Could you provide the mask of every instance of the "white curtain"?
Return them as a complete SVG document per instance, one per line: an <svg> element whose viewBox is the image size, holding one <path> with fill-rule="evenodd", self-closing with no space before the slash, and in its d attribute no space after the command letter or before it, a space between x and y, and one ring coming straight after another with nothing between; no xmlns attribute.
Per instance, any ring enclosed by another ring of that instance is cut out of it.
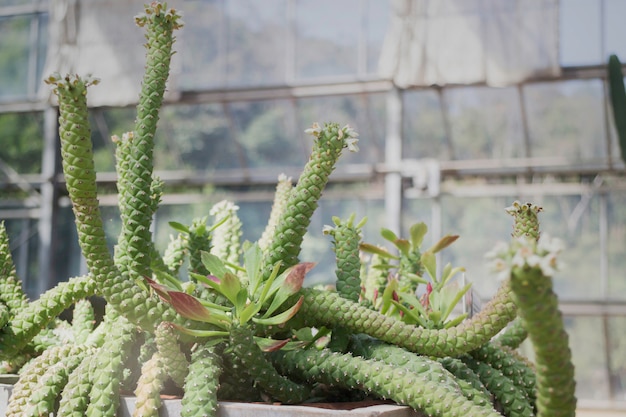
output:
<svg viewBox="0 0 626 417"><path fill-rule="evenodd" d="M146 0L51 0L49 28L48 53L44 74L44 78L55 71L61 74L74 73L81 75L91 74L101 80L100 84L89 89L88 102L89 106L124 106L133 104L138 101L145 64L145 29L135 25L133 17L145 10ZM174 98L177 93L177 77L180 72L181 65L175 54L172 60L172 68L168 82L168 89L165 99ZM49 94L49 88L41 88L43 94ZM55 99L49 95L50 100Z"/></svg>
<svg viewBox="0 0 626 417"><path fill-rule="evenodd" d="M392 17L379 62L380 75L394 81L399 87L483 83L493 86L503 86L516 83L535 76L557 76L560 72L558 48L558 0L391 0Z"/></svg>

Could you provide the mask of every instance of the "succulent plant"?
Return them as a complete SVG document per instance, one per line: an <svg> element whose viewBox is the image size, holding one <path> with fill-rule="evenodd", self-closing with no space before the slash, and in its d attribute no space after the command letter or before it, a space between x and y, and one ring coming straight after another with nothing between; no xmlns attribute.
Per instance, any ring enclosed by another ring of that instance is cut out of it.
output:
<svg viewBox="0 0 626 417"><path fill-rule="evenodd" d="M514 238L491 252L492 265L502 282L495 296L473 317L451 314L470 286L453 286L454 278L463 268L445 265L438 274L436 255L459 237L447 234L426 251L421 248L428 227L422 222L411 226L407 240L384 228L381 233L397 252L362 242L362 220L333 218L334 226L324 229L332 238L337 260L334 289L314 289L302 285L314 263L299 260L302 241L323 191L343 149L358 150L355 129L332 122L305 130L315 138L310 158L295 186L281 175L267 227L258 242L240 242L242 225L233 202L223 202L189 224L170 222L176 233L163 255L152 244L150 222L159 205L164 184L153 176L153 140L172 54L173 31L182 25L178 12L154 1L136 21L147 30L147 64L134 128L115 140L122 229L114 254L108 251L98 201L87 105L87 87L97 84L97 79L55 75L47 79L58 96L63 167L75 216L80 246L90 274L69 279L32 302L23 293L10 256L6 231L0 223L0 356L6 369L23 367L6 415L115 415L120 392L132 390L138 398L135 415L158 416L161 393L172 385L182 396L182 415L188 417L215 415L221 399L260 400L294 403L323 399L329 389L389 399L434 416L572 416L576 406L570 350L550 278L558 267L558 246L545 235L539 238L538 206L515 202L507 211L514 216ZM108 302L104 319L97 324L87 298L97 293ZM535 349L535 364L531 364L515 350L527 336ZM60 321L57 315L74 304L73 323ZM370 264L363 261L365 252L372 256Z"/></svg>

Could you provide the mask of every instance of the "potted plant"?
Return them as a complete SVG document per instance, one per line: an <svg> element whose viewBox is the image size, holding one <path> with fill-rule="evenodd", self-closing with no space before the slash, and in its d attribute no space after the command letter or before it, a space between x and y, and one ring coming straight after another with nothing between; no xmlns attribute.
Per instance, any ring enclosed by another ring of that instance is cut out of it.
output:
<svg viewBox="0 0 626 417"><path fill-rule="evenodd" d="M315 138L311 155L294 187L287 177L280 177L268 227L259 242L240 242L242 225L231 202L214 205L209 218L196 219L190 224L170 223L177 233L163 255L154 247L149 225L161 198L163 183L153 175L153 141L172 55L173 31L182 26L178 12L154 1L135 21L147 31L147 62L134 128L120 137L115 136L117 181L122 229L113 255L108 250L99 208L87 106L87 88L98 83L96 78L54 74L47 79L58 98L63 169L76 220L79 242L90 274L70 279L30 302L22 292L12 264L5 231L0 228L0 357L7 368L19 372L5 415L114 415L128 404L122 393L132 393L132 414L138 416L157 416L164 403L163 393L182 397L177 406L182 416L215 416L221 407L241 407L244 415L251 414L250 405L234 405L223 401L299 404L321 401L376 399L410 407L417 413L436 416L572 416L575 412L573 365L551 278L557 266L558 243L546 237L539 238L537 205L514 203L508 210L514 217L514 239L491 253L493 265L503 282L495 296L479 313L469 318L452 312L469 287L450 285L461 268L446 265L438 272L435 256L458 238L449 234L428 249L421 248L427 225L417 222L406 240L383 228L382 235L397 248L397 253L361 241L361 220L335 218L325 232L332 238L337 262L335 290L307 288L303 281L314 264L298 260L302 240L326 184L343 149L357 151L358 134L350 127L335 123L315 124L305 131ZM96 327L87 297L98 294L107 301L105 317ZM534 367L515 350L528 335L535 349ZM74 305L72 324L57 320L60 312ZM181 266L189 264L189 281L179 279ZM382 411L393 414L407 409L384 404ZM283 407L285 414L303 409ZM371 255L368 263L361 259L362 252Z"/></svg>

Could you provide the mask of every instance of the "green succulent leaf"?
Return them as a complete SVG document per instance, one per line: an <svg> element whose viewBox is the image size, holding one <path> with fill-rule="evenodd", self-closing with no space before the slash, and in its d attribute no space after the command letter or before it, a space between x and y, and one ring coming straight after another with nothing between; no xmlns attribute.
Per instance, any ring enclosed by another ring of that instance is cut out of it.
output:
<svg viewBox="0 0 626 417"><path fill-rule="evenodd" d="M290 339L280 340L259 337L255 337L254 340L256 344L260 347L263 352L274 352L280 350L287 345L290 341Z"/></svg>
<svg viewBox="0 0 626 417"><path fill-rule="evenodd" d="M410 227L409 231L411 243L414 248L419 248L421 245L426 234L428 230L427 226L424 222L420 222L415 224Z"/></svg>
<svg viewBox="0 0 626 417"><path fill-rule="evenodd" d="M402 319L407 323L417 323L423 327L427 327L427 322L421 317L426 315L420 303L418 301L417 305L419 305L421 310L412 309L394 300L393 303L396 308L404 313L405 317Z"/></svg>
<svg viewBox="0 0 626 417"><path fill-rule="evenodd" d="M168 222L169 226L175 230L181 233L189 234L190 233L190 229L186 226L178 222L173 221L169 221L171 222Z"/></svg>
<svg viewBox="0 0 626 417"><path fill-rule="evenodd" d="M262 272L262 262L263 256L262 251L259 245L255 243L248 248L244 253L244 264L250 289L250 294L255 294L262 280L263 275Z"/></svg>
<svg viewBox="0 0 626 417"><path fill-rule="evenodd" d="M438 283L436 271L437 269L435 252L428 251L423 253L421 257L421 261L425 269L428 273L432 279L433 283Z"/></svg>
<svg viewBox="0 0 626 417"><path fill-rule="evenodd" d="M211 345L216 345L222 342L224 337L228 337L230 332L226 331L210 330L190 329L180 325L173 323L173 327L179 332L193 337L204 338L214 338Z"/></svg>
<svg viewBox="0 0 626 417"><path fill-rule="evenodd" d="M437 243L427 250L427 252L437 253L438 252L444 249L449 246L456 241L459 237L459 235L446 235L440 239Z"/></svg>
<svg viewBox="0 0 626 417"><path fill-rule="evenodd" d="M468 317L468 313L464 313L448 321L444 324L444 329L446 329L457 326L459 324Z"/></svg>
<svg viewBox="0 0 626 417"><path fill-rule="evenodd" d="M303 302L304 298L302 295L292 307L285 311L281 313L271 317L265 318L258 318L252 317L252 321L258 324L265 325L278 325L282 324L286 322L294 316L298 312Z"/></svg>
<svg viewBox="0 0 626 417"><path fill-rule="evenodd" d="M446 294L445 292L441 295L448 300L444 301L447 305L443 313L442 320L445 321L449 316L452 312L455 307L471 287L471 283L468 283L462 288L454 294L455 293ZM450 295L454 296L450 299Z"/></svg>
<svg viewBox="0 0 626 417"><path fill-rule="evenodd" d="M392 231L391 230L386 228L382 228L380 233L383 238L395 244L396 241L398 240L398 236Z"/></svg>
<svg viewBox="0 0 626 417"><path fill-rule="evenodd" d="M281 274L282 279L278 279L273 283L279 285L270 305L270 306L263 316L264 318L268 317L272 314L291 296L299 291L302 287L306 275L316 264L307 261L306 263L301 263L285 271L285 273Z"/></svg>
<svg viewBox="0 0 626 417"><path fill-rule="evenodd" d="M228 271L224 263L216 256L206 251L201 251L201 259L202 263L209 272L219 278L222 279Z"/></svg>
<svg viewBox="0 0 626 417"><path fill-rule="evenodd" d="M388 283L383 292L382 298L381 313L386 314L389 310L392 305L393 298L397 295L398 286L399 284L397 279L393 278Z"/></svg>
<svg viewBox="0 0 626 417"><path fill-rule="evenodd" d="M394 259L396 260L400 258L390 253L385 249L375 245L367 243L360 243L359 248L364 252L374 254L387 259Z"/></svg>
<svg viewBox="0 0 626 417"><path fill-rule="evenodd" d="M242 289L241 282L237 276L227 271L225 272L220 281L220 286L219 284L220 292L239 310L243 307L240 303L241 299L240 292ZM244 304L246 299L247 293L244 288Z"/></svg>

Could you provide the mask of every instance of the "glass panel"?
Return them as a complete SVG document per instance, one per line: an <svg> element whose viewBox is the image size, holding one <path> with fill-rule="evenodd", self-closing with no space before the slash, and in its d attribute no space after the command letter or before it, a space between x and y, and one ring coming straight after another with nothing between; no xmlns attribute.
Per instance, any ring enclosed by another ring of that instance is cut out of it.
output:
<svg viewBox="0 0 626 417"><path fill-rule="evenodd" d="M565 324L569 337L569 344L572 352L573 362L575 367L576 389L576 396L580 399L608 400L608 386L606 357L604 353L606 348L601 317L587 317L577 316L575 317L565 317Z"/></svg>
<svg viewBox="0 0 626 417"><path fill-rule="evenodd" d="M622 40L626 39L626 28L623 22L623 17L626 16L626 2L619 0L604 0L604 17L605 21L604 30L604 38L606 43L604 52L607 55L606 60L610 54L617 54L622 59L626 59L626 43Z"/></svg>
<svg viewBox="0 0 626 417"><path fill-rule="evenodd" d="M560 16L560 47L561 65L566 66L597 64L601 63L605 59L601 55L601 30L600 1L574 0L561 0L559 4Z"/></svg>
<svg viewBox="0 0 626 417"><path fill-rule="evenodd" d="M527 104L531 146L531 157L561 157L573 162L606 158L606 152L607 146L604 126L603 85L600 80L574 80L554 83L541 83L529 85L524 89L525 99Z"/></svg>
<svg viewBox="0 0 626 417"><path fill-rule="evenodd" d="M565 243L565 248L561 256L564 267L562 271L557 273L554 280L555 291L564 299L599 299L603 297L600 270L601 255L600 250L599 221L599 198L595 196L590 198L577 196L549 196L533 202L543 207L543 212L539 215L541 232L560 239Z"/></svg>
<svg viewBox="0 0 626 417"><path fill-rule="evenodd" d="M367 7L367 32L367 72L373 74L378 74L378 62L385 36L389 26L391 11L391 6L389 0L377 0L375 1L366 1Z"/></svg>
<svg viewBox="0 0 626 417"><path fill-rule="evenodd" d="M29 58L30 38L30 28L31 16L17 16L13 17L0 17L0 31L3 35L0 38L0 49L2 52L0 62L0 99L23 97L28 94L28 76Z"/></svg>
<svg viewBox="0 0 626 417"><path fill-rule="evenodd" d="M0 142L3 144L0 147L0 158L4 163L8 164L9 169L22 174L39 173L41 170L41 165L43 146L43 113L5 113L0 115Z"/></svg>
<svg viewBox="0 0 626 417"><path fill-rule="evenodd" d="M442 266L449 262L454 266L461 266L466 268L466 278L473 283L473 288L481 298L488 298L492 296L500 285L494 274L488 270L484 255L495 247L497 242L502 241L509 242L513 224L511 218L504 210L516 199L512 197L498 197L462 198L445 196L441 198L442 210L442 234L459 234L459 238L454 244L442 252Z"/></svg>
<svg viewBox="0 0 626 417"><path fill-rule="evenodd" d="M612 393L613 399L620 401L626 400L626 332L623 330L626 329L626 317L614 317L607 317L609 334L610 373Z"/></svg>
<svg viewBox="0 0 626 417"><path fill-rule="evenodd" d="M268 0L261 3L247 0L227 0L226 13L228 18L227 57L227 85L232 86L252 86L285 84L287 42L289 34L287 24L287 0Z"/></svg>
<svg viewBox="0 0 626 417"><path fill-rule="evenodd" d="M95 167L97 172L111 172L115 171L115 145L111 139L112 135L122 136L124 132L132 130L134 126L135 112L135 108L110 108L106 109L90 109L90 122L92 129L92 140L94 148L94 155Z"/></svg>
<svg viewBox="0 0 626 417"><path fill-rule="evenodd" d="M450 121L454 155L455 159L467 159L506 158L521 157L525 156L523 130L517 88L471 88L453 88L445 90L445 100Z"/></svg>
<svg viewBox="0 0 626 417"><path fill-rule="evenodd" d="M159 170L193 170L212 171L218 169L240 168L242 161L242 156L231 136L228 120L225 116L221 104L167 106L162 109L160 123L156 139L155 167Z"/></svg>
<svg viewBox="0 0 626 417"><path fill-rule="evenodd" d="M38 298L38 273L39 269L38 256L39 241L38 232L38 223L36 219L12 219L4 220L5 225L9 239L9 245L11 254L18 278L22 281L22 286L24 290L30 298Z"/></svg>
<svg viewBox="0 0 626 417"><path fill-rule="evenodd" d="M299 127L302 131L310 126L314 122L336 122L341 125L350 124L359 134L359 152L353 153L345 151L339 161L339 165L360 163L372 163L381 161L384 157L385 99L384 94L356 95L303 98L298 100L298 119ZM308 157L311 147L310 140L307 135L303 140L305 141L303 146Z"/></svg>
<svg viewBox="0 0 626 417"><path fill-rule="evenodd" d="M236 131L236 137L243 148L242 151L245 156L246 166L253 168L264 167L274 167L277 171L282 167L301 167L306 162L308 155L304 153L301 144L302 130L295 127L295 113L290 102L286 100L276 101L260 101L229 104L229 112L232 118Z"/></svg>
<svg viewBox="0 0 626 417"><path fill-rule="evenodd" d="M226 82L226 68L225 64L226 52L226 27L222 0L185 0L180 8L184 13L185 28L176 35L180 40L180 44L177 44L181 55L182 63L182 74L180 80L180 88L185 89L196 89L224 86Z"/></svg>
<svg viewBox="0 0 626 417"><path fill-rule="evenodd" d="M403 97L404 110L403 121L404 136L403 141L403 155L407 158L436 158L442 160L450 160L451 151L448 143L449 139L446 134L440 101L436 91L430 90L412 90L404 92Z"/></svg>
<svg viewBox="0 0 626 417"><path fill-rule="evenodd" d="M608 258L608 270L609 280L608 285L609 289L608 293L610 298L624 300L626 299L626 281L624 271L626 271L626 239L626 195L624 192L614 191L609 195L608 202L608 240L607 244Z"/></svg>
<svg viewBox="0 0 626 417"><path fill-rule="evenodd" d="M296 29L295 66L297 79L330 76L357 74L360 19L359 12L359 0L344 0L339 2L332 0L320 0L316 1L304 0L296 0L296 12L295 25Z"/></svg>

